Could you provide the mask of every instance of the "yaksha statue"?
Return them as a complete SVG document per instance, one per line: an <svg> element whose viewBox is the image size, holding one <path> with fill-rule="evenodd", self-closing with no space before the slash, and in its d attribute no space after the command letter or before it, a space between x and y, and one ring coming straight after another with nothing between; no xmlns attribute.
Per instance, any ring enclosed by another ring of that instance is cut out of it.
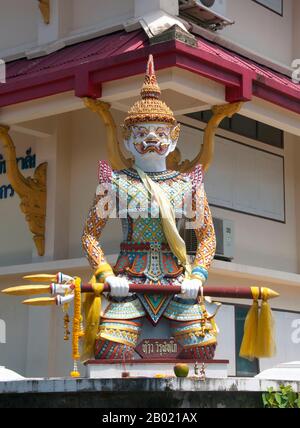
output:
<svg viewBox="0 0 300 428"><path fill-rule="evenodd" d="M103 313L93 346L96 359L132 359L146 316L156 326L163 317L170 322L171 335L183 346L182 358L213 359L217 340L217 329L214 318L219 306L203 298L203 290L215 252L216 242L212 217L203 186L203 174L201 165L197 165L190 173L182 173L167 169L167 157L176 149L180 128L172 112L160 98L161 92L156 79L152 56L150 56L144 83L141 92L141 100L137 101L130 110L123 126L124 142L126 148L134 157L134 167L115 171L104 161L99 161L99 185L84 228L82 243L90 263L95 272L94 279L97 283L109 283L111 291L107 297L110 303ZM111 217L117 217L121 219L124 234L117 263L112 267L107 263L100 243L102 231ZM173 296L158 292L153 294L128 292L130 283L158 286L181 285L181 294ZM185 243L179 232L185 227L194 230L198 242L196 254L192 264L187 255Z"/></svg>

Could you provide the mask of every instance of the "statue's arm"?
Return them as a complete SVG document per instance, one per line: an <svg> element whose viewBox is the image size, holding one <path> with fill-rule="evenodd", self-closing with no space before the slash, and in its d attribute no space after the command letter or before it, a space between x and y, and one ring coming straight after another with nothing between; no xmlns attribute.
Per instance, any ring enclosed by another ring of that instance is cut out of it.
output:
<svg viewBox="0 0 300 428"><path fill-rule="evenodd" d="M216 237L213 222L211 211L208 202L206 194L203 188L198 188L197 192L196 192L200 207L201 212L199 218L200 221L196 221L196 226L194 230L196 235L197 241L197 249L195 259L193 264L192 271L193 275L198 276L204 283L208 276L208 272L214 258L216 250Z"/></svg>
<svg viewBox="0 0 300 428"><path fill-rule="evenodd" d="M84 251L93 270L97 270L101 265L106 264L106 261L104 253L99 242L103 230L108 220L110 211L106 209L104 214L103 208L107 208L105 202L106 195L100 195L96 194L91 208L88 215L87 219L86 219L82 236L82 246Z"/></svg>

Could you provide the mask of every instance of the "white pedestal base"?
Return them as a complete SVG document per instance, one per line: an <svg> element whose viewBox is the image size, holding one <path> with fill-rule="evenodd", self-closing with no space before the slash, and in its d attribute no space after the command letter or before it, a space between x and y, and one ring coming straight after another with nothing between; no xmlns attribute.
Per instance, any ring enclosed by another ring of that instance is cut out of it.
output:
<svg viewBox="0 0 300 428"><path fill-rule="evenodd" d="M168 362L158 361L160 362L145 360L135 360L137 361L126 362L125 368L122 362L91 361L86 364L87 370L87 378L102 379L122 378L122 374L125 370L129 375L129 377L134 378L139 377L154 378L158 375L163 375L167 377L171 376L175 376L173 367L177 363L187 363L190 369L189 377L194 377L194 361L166 361ZM225 361L213 361L206 363L206 378L217 378L219 379L228 377L228 361L224 360ZM198 362L199 372L201 368L201 363Z"/></svg>

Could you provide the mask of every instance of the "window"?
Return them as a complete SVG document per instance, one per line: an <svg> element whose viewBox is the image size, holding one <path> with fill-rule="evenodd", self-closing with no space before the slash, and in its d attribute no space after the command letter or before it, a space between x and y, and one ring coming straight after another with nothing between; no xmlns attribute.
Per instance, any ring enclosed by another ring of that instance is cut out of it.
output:
<svg viewBox="0 0 300 428"><path fill-rule="evenodd" d="M264 150L242 142L218 135L215 138L215 150L213 163L206 174L205 185L209 203L213 206L280 222L285 223L285 195L284 172L284 159L283 155ZM192 156L192 151L198 153L200 145L203 139L203 131L182 123L179 147L184 159Z"/></svg>
<svg viewBox="0 0 300 428"><path fill-rule="evenodd" d="M272 11L280 15L283 15L283 0L254 0L254 2L259 4Z"/></svg>
<svg viewBox="0 0 300 428"><path fill-rule="evenodd" d="M220 128L227 130L246 137L251 139L259 141L277 148L284 148L284 134L282 130L273 127L268 125L248 118L237 114L230 119L228 118L224 119L220 126ZM212 111L204 111L202 112L192 113L187 115L188 117L207 123L212 116Z"/></svg>
<svg viewBox="0 0 300 428"><path fill-rule="evenodd" d="M239 356L239 353L243 338L244 332L244 326L247 315L249 308L245 307L235 306L235 318L236 340L236 376L241 377L252 377L256 376L259 372L259 363L257 359L250 361Z"/></svg>

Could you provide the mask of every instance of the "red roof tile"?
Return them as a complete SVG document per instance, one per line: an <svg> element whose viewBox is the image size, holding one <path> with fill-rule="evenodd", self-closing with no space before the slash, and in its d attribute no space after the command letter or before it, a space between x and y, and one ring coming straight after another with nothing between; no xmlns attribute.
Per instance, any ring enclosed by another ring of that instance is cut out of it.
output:
<svg viewBox="0 0 300 428"><path fill-rule="evenodd" d="M172 41L151 45L143 29L129 33L122 31L118 32L73 45L43 57L32 59L20 59L7 64L7 84L0 84L0 107L67 91L74 90L76 96L84 96L101 97L101 83L143 73L145 68L146 59L150 52L155 55L155 61L157 69L162 69L176 66L216 81L226 86L226 101L230 102L251 100L252 96L257 96L296 112L300 114L300 86L287 77L218 45L198 37L198 46L194 48L177 41Z"/></svg>
<svg viewBox="0 0 300 428"><path fill-rule="evenodd" d="M279 84L284 85L300 94L300 85L292 81L292 79L285 75L279 73L271 69L259 64L252 60L246 58L234 52L200 38L198 40L198 47L201 51L205 51L220 58L225 61L231 62L240 67L253 72L257 73L257 80L265 79L269 79L273 80Z"/></svg>
<svg viewBox="0 0 300 428"><path fill-rule="evenodd" d="M59 69L76 65L83 65L88 62L96 59L101 60L144 47L147 40L146 34L143 31L133 32L134 33L119 32L83 42L64 48L49 55L34 59L20 59L7 64L6 78L8 83L13 79L20 77L28 76L32 77L34 75L49 71L54 71Z"/></svg>

